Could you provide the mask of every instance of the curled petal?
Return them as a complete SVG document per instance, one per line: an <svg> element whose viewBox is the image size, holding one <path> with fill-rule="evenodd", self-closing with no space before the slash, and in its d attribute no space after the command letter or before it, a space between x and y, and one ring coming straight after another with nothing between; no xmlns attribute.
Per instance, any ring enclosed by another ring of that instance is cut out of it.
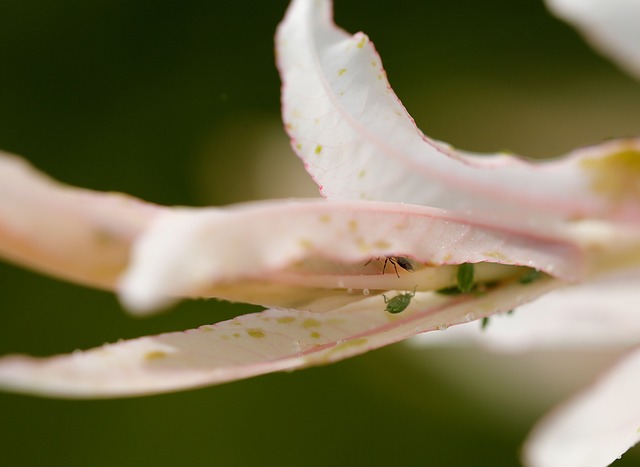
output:
<svg viewBox="0 0 640 467"><path fill-rule="evenodd" d="M599 467L611 464L640 440L640 377L640 350L634 350L610 372L585 391L554 411L535 428L525 447L525 457L527 464L532 467Z"/></svg>
<svg viewBox="0 0 640 467"><path fill-rule="evenodd" d="M181 296L211 296L278 307L325 311L362 298L361 291L408 290L434 290L451 285L455 282L456 268L442 267L469 262L532 267L568 281L581 280L585 272L583 251L577 244L562 237L488 224L475 219L456 216L437 209L394 203L346 201L299 200L250 203L225 209L174 210L158 218L135 245L131 265L120 285L121 295L128 307L142 312L156 308ZM517 272L504 266L497 268L484 264L477 267L480 280L499 279ZM411 272L384 267L381 258L409 257L416 264Z"/></svg>
<svg viewBox="0 0 640 467"><path fill-rule="evenodd" d="M132 308L147 310L183 296L216 297L287 308L326 311L362 299L364 289L374 294L387 290L432 290L454 284L457 264L465 262L479 263L477 280L501 280L515 273L505 265L534 267L569 281L580 280L585 273L583 246L561 235L541 234L525 226L516 229L424 207L387 203L313 200L252 203L220 209L161 208L118 194L107 194L65 186L42 175L16 157L0 156L0 256L84 284L110 288L119 280L123 298ZM414 263L411 272L396 266L386 268L389 259L400 256Z"/></svg>
<svg viewBox="0 0 640 467"><path fill-rule="evenodd" d="M640 3L635 0L546 0L549 7L555 14L579 28L590 42L598 49L615 60L621 66L640 79L640 27Z"/></svg>
<svg viewBox="0 0 640 467"><path fill-rule="evenodd" d="M112 288L127 264L131 243L163 208L120 194L95 192L66 186L51 179L38 172L22 159L0 152L0 257L69 280L101 288Z"/></svg>
<svg viewBox="0 0 640 467"><path fill-rule="evenodd" d="M283 118L294 148L327 199L383 200L481 212L507 213L511 216L569 219L588 217L640 221L640 139L621 140L578 150L561 160L536 164L504 154L480 156L455 150L444 143L433 141L421 133L389 85L379 57L368 37L361 32L351 36L332 22L331 0L294 0L278 30L276 41L279 68L283 83Z"/></svg>
<svg viewBox="0 0 640 467"><path fill-rule="evenodd" d="M334 362L393 343L419 333L439 329L505 310L517 303L530 300L560 285L561 281L548 278L529 285L514 283L499 287L482 295L445 296L430 292L416 293L405 311L397 315L386 312L383 297L371 296L360 302L326 313L286 310L271 310L180 333L172 333L120 342L87 351L47 358L35 358L23 356L10 356L0 359L0 387L17 391L57 397L116 397L151 394L210 385L276 371L289 370Z"/></svg>

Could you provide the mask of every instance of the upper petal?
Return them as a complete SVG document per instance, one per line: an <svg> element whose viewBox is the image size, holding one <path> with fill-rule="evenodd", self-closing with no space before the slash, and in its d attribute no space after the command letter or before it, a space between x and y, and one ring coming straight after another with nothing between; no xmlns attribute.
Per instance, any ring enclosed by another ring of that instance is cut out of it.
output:
<svg viewBox="0 0 640 467"><path fill-rule="evenodd" d="M423 135L391 89L377 53L366 35L358 33L353 36L333 25L330 0L294 0L278 30L276 41L279 68L283 82L282 99L283 120L292 140L292 145L319 186L324 196L331 199L353 199L382 200L478 211L507 212L512 216L557 218L561 219L587 217L640 220L640 192L637 187L640 174L640 139L632 139L609 142L600 146L581 149L560 160L536 164L506 155L479 156L454 150L445 144L431 140Z"/></svg>
<svg viewBox="0 0 640 467"><path fill-rule="evenodd" d="M485 263L536 268L567 281L578 281L586 275L585 250L578 243L550 230L544 233L516 225L508 226L425 207L395 203L311 200L290 200L250 203L219 209L175 209L158 218L135 244L131 265L121 282L120 291L125 302L130 308L142 311L150 310L183 296L212 296L264 305L320 311L334 309L341 304L361 299L364 295L389 290L433 290L451 285L455 278L457 268L442 266L479 262L478 272L486 280L496 280L519 274L505 266L490 269ZM409 257L416 264L414 270L400 274L390 268L384 269L381 264L369 264L372 258L399 257Z"/></svg>
<svg viewBox="0 0 640 467"><path fill-rule="evenodd" d="M478 280L500 280L515 274L508 266L492 266L488 264L535 267L568 281L580 280L587 270L585 247L560 232L539 232L533 224L512 226L430 208L392 203L312 200L251 203L219 209L162 208L122 195L95 192L62 185L40 174L19 158L0 157L0 256L84 284L110 288L119 280L124 300L133 308L149 309L184 296L217 297L266 305L320 311L330 310L372 294L388 290L432 290L450 285L455 281L455 265L467 262L478 263ZM416 262L412 272L384 269L385 258L401 256Z"/></svg>

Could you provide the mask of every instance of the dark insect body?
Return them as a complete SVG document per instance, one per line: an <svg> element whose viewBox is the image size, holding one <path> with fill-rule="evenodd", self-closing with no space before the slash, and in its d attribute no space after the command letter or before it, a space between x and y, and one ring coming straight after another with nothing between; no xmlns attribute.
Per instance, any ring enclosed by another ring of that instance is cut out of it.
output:
<svg viewBox="0 0 640 467"><path fill-rule="evenodd" d="M404 257L398 256L385 257L383 265L382 274L384 274L388 263L391 263L393 266L397 277L399 277L398 266L408 272L413 272L414 268L410 260ZM373 259L371 259L363 266L367 266ZM379 257L375 259L380 259Z"/></svg>

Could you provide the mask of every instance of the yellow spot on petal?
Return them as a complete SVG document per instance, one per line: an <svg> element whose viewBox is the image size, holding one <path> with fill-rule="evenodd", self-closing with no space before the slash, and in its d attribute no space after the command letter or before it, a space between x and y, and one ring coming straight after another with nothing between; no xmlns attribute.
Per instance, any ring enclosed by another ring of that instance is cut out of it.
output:
<svg viewBox="0 0 640 467"><path fill-rule="evenodd" d="M346 350L350 348L362 346L368 342L368 339L364 338L357 338L345 342L343 341L338 341L335 346L329 349L321 355L318 355L319 359L324 363L328 363L336 359L332 355L338 354L342 354ZM309 357L310 360L315 360L311 354Z"/></svg>
<svg viewBox="0 0 640 467"><path fill-rule="evenodd" d="M321 326L321 322L315 319L310 318L303 321L303 327L309 329L307 328L317 327Z"/></svg>
<svg viewBox="0 0 640 467"><path fill-rule="evenodd" d="M377 248L382 249L386 249L390 248L391 244L389 242L385 241L379 241L374 244L374 246Z"/></svg>
<svg viewBox="0 0 640 467"><path fill-rule="evenodd" d="M151 351L147 352L144 356L144 359L148 361L162 359L167 357L168 355L166 352L157 350L155 351Z"/></svg>
<svg viewBox="0 0 640 467"><path fill-rule="evenodd" d="M347 72L347 69L345 68L343 68L338 71L338 76L341 76Z"/></svg>
<svg viewBox="0 0 640 467"><path fill-rule="evenodd" d="M294 322L296 319L296 318L289 316L285 316L283 317L277 318L276 321L281 324L286 324Z"/></svg>
<svg viewBox="0 0 640 467"><path fill-rule="evenodd" d="M298 143L296 145L296 149L301 150L302 148L302 144Z"/></svg>
<svg viewBox="0 0 640 467"><path fill-rule="evenodd" d="M331 220L332 219L330 215L328 214L324 214L320 216L320 222L325 223L329 223Z"/></svg>
<svg viewBox="0 0 640 467"><path fill-rule="evenodd" d="M307 250L313 248L313 242L307 239L300 239L299 241L299 245L303 248Z"/></svg>
<svg viewBox="0 0 640 467"><path fill-rule="evenodd" d="M361 170L360 170L357 176L359 178L364 178L364 177L366 173L367 172L363 169Z"/></svg>
<svg viewBox="0 0 640 467"><path fill-rule="evenodd" d="M265 333L260 329L249 329L245 332L251 337L256 338L263 338L265 337Z"/></svg>
<svg viewBox="0 0 640 467"><path fill-rule="evenodd" d="M371 66L375 67L379 66L378 65L376 61L372 61L371 64Z"/></svg>
<svg viewBox="0 0 640 467"><path fill-rule="evenodd" d="M112 245L119 243L117 237L110 232L102 229L98 229L93 232L93 237L96 243L100 246L106 248Z"/></svg>
<svg viewBox="0 0 640 467"><path fill-rule="evenodd" d="M588 159L582 161L582 166L589 175L591 179L591 187L594 192L615 201L632 198L636 200L640 200L640 151L635 149L627 149L609 155L604 157Z"/></svg>
<svg viewBox="0 0 640 467"><path fill-rule="evenodd" d="M352 220L348 222L348 227L351 233L352 232L356 232L358 229L358 225L357 221L353 220Z"/></svg>
<svg viewBox="0 0 640 467"><path fill-rule="evenodd" d="M368 41L368 37L365 35L363 35L357 45L358 48L362 48L366 45Z"/></svg>
<svg viewBox="0 0 640 467"><path fill-rule="evenodd" d="M242 336L238 333L233 333L232 336L236 338L238 338Z"/></svg>
<svg viewBox="0 0 640 467"><path fill-rule="evenodd" d="M314 339L319 339L321 336L321 334L317 332L316 333L315 331L310 333L310 337Z"/></svg>
<svg viewBox="0 0 640 467"><path fill-rule="evenodd" d="M356 244L359 250L363 252L368 252L371 248L369 244L361 237L360 237L356 239Z"/></svg>
<svg viewBox="0 0 640 467"><path fill-rule="evenodd" d="M323 146L321 145L317 145L314 151L315 154L320 154L322 152L323 148Z"/></svg>
<svg viewBox="0 0 640 467"><path fill-rule="evenodd" d="M500 260L507 260L508 258L507 256L502 253L498 251L489 251L484 253L486 256Z"/></svg>
<svg viewBox="0 0 640 467"><path fill-rule="evenodd" d="M345 320L341 318L333 318L328 320L325 322L329 325L332 325L336 326L341 325L345 323Z"/></svg>
<svg viewBox="0 0 640 467"><path fill-rule="evenodd" d="M368 342L368 338L359 338L340 343L330 349L329 354L331 354L342 351L349 348L354 347L362 346Z"/></svg>

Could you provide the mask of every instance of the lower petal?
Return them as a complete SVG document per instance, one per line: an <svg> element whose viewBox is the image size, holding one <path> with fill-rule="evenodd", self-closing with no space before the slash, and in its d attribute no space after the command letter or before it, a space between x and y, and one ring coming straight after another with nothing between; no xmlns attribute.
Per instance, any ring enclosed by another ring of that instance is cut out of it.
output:
<svg viewBox="0 0 640 467"><path fill-rule="evenodd" d="M532 299L560 285L561 281L547 278L528 285L513 283L499 287L479 296L469 294L451 297L431 292L417 292L401 315L385 312L385 302L381 296L372 296L357 303L324 313L289 310L269 310L185 332L172 333L109 344L92 350L47 358L35 358L23 356L8 356L0 359L0 387L20 392L61 397L118 397L151 394L205 386L277 371L290 370L337 361L402 340L419 333L448 327L509 309L516 303Z"/></svg>

